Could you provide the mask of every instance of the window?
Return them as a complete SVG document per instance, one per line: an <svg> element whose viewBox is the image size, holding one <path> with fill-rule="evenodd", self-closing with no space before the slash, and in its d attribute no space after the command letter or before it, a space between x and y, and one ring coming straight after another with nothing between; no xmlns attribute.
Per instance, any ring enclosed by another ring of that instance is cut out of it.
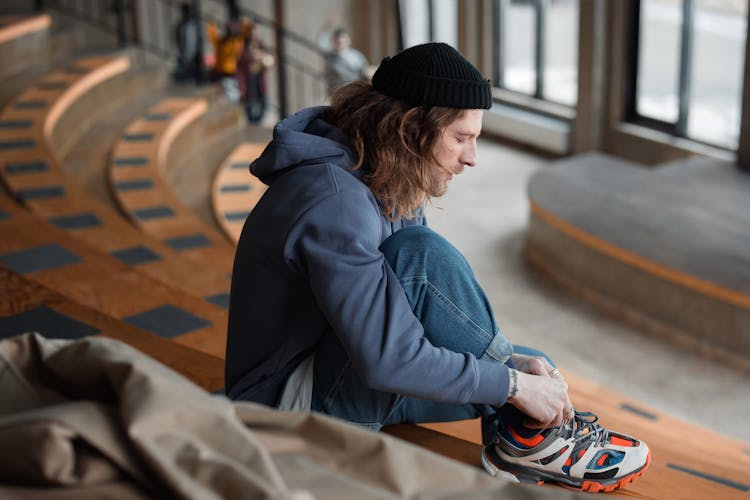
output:
<svg viewBox="0 0 750 500"><path fill-rule="evenodd" d="M495 0L494 7L495 12L496 48L494 84L501 88L574 107L577 99L578 31L578 0Z"/></svg>
<svg viewBox="0 0 750 500"><path fill-rule="evenodd" d="M401 22L402 46L405 48L432 41L444 42L454 47L457 47L457 0L399 0L399 11Z"/></svg>
<svg viewBox="0 0 750 500"><path fill-rule="evenodd" d="M659 128L677 136L684 137L731 149L738 148L745 42L747 26L747 2L743 0L641 0L634 5L633 45L635 65L633 74L635 93L630 99L630 119L645 125Z"/></svg>
<svg viewBox="0 0 750 500"><path fill-rule="evenodd" d="M742 94L742 89L747 16L747 1L725 2L725 8L714 8L722 5L718 2L705 0L695 0L694 25L694 39L691 45L693 51L690 78L690 92L688 98L687 135L696 139L729 147L734 150L738 144Z"/></svg>

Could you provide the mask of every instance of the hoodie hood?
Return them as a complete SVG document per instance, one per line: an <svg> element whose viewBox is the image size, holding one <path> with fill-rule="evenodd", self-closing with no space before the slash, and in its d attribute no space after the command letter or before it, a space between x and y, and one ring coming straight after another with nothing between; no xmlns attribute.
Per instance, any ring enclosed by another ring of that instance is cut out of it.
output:
<svg viewBox="0 0 750 500"><path fill-rule="evenodd" d="M341 133L339 129L322 119L321 115L328 109L325 105L302 110L278 123L273 129L273 138L259 158L250 164L250 172L269 186L280 174L301 165L317 163L331 163L351 171L350 167L356 163L356 157L348 145L348 140Z"/></svg>

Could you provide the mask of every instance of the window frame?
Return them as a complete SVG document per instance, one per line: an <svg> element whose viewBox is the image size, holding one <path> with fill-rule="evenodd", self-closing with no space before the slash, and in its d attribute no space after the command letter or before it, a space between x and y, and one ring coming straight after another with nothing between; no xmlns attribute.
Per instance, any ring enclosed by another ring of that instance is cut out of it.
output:
<svg viewBox="0 0 750 500"><path fill-rule="evenodd" d="M492 17L493 21L492 40L492 74L493 96L496 100L514 107L555 117L571 120L575 117L578 100L572 105L544 98L544 72L546 61L545 49L546 45L548 10L550 6L550 0L528 0L533 4L534 12L534 28L535 32L534 41L534 90L531 94L509 88L503 85L505 69L505 57L504 42L502 34L506 14L510 4L510 0L492 0ZM580 60L576 66L576 73L580 72ZM576 40L581 39L579 33ZM577 16L580 17L580 9Z"/></svg>
<svg viewBox="0 0 750 500"><path fill-rule="evenodd" d="M678 118L673 122L643 115L637 112L638 88L638 65L640 42L640 17L642 0L629 0L628 5L626 28L625 79L623 99L623 121L667 134L677 138L718 150L732 153L736 152L742 142L742 131L736 148L710 142L688 135L688 123L691 92L692 56L695 31L695 0L682 0L682 23L680 34L678 85L676 92L678 103ZM745 106L740 102L741 123ZM747 79L742 82L743 94L748 84ZM745 54L746 60L748 55L746 49Z"/></svg>

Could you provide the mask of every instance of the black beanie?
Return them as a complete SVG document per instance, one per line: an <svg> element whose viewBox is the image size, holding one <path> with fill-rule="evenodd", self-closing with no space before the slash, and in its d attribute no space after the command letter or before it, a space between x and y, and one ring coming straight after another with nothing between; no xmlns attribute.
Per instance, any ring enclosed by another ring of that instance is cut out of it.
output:
<svg viewBox="0 0 750 500"><path fill-rule="evenodd" d="M385 94L400 99L413 106L439 106L463 109L490 109L492 102L490 81L484 78L481 72L452 47L444 43L427 43L408 48L392 57L385 57L372 77L373 88Z"/></svg>

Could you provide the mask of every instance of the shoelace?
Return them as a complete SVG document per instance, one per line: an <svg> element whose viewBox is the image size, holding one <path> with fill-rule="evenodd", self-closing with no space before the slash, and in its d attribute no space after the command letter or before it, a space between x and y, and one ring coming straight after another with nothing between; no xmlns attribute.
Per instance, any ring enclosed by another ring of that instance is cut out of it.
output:
<svg viewBox="0 0 750 500"><path fill-rule="evenodd" d="M552 432L565 435L572 437L576 443L585 440L589 440L593 439L595 445L599 445L608 438L609 431L598 424L598 417L595 413L587 411L583 412L574 409L574 416L571 420L562 422L558 427L546 429L540 432L543 436L547 436ZM500 412L495 412L487 417L488 422L492 422L500 418Z"/></svg>
<svg viewBox="0 0 750 500"><path fill-rule="evenodd" d="M592 412L580 412L575 409L573 418L569 421L561 424L560 431L564 427L566 431L570 431L570 435L577 442L584 440L593 439L595 445L598 445L607 439L609 433L607 429L602 428L597 422L599 417Z"/></svg>

